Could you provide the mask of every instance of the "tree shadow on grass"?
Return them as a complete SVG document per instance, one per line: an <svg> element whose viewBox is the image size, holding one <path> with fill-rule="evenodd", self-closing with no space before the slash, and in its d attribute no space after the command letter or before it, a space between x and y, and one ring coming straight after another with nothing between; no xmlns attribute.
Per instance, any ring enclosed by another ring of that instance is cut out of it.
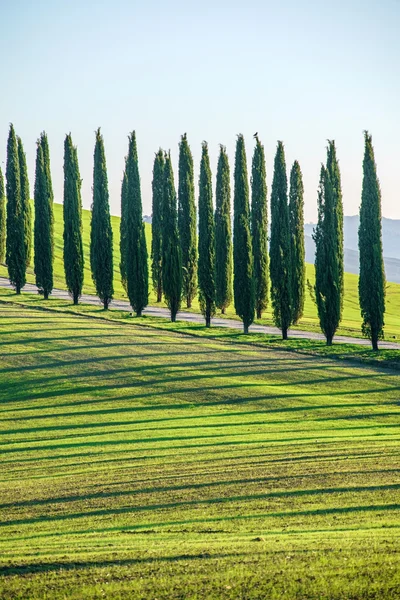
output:
<svg viewBox="0 0 400 600"><path fill-rule="evenodd" d="M103 560L64 562L66 561L52 562L42 562L14 565L0 566L0 576L31 575L56 571L57 572L74 571L86 569L121 567L140 565L147 565L163 563L173 563L181 561L218 560L225 559L231 557L239 558L246 553L216 553L202 552L197 554L184 554L172 556L163 556L139 558Z"/></svg>

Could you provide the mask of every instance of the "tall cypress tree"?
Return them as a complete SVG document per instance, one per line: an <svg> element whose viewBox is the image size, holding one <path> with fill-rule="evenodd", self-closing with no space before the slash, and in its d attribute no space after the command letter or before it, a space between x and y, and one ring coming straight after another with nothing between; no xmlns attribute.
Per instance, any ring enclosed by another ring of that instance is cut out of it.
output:
<svg viewBox="0 0 400 600"><path fill-rule="evenodd" d="M291 271L292 275L292 323L297 324L303 314L304 309L305 291L305 257L304 234L304 189L301 169L298 161L295 161L292 167L290 175L289 210L290 245L291 249L292 265Z"/></svg>
<svg viewBox="0 0 400 600"><path fill-rule="evenodd" d="M193 160L186 133L181 138L179 149L179 175L178 198L178 227L181 247L183 275L182 284L182 294L186 301L187 308L191 307L193 299L196 293L197 283L197 232L195 200L194 177Z"/></svg>
<svg viewBox="0 0 400 600"><path fill-rule="evenodd" d="M215 236L216 240L216 306L220 309L223 315L232 300L232 239L230 185L230 171L228 158L225 147L221 145L218 162L216 184Z"/></svg>
<svg viewBox="0 0 400 600"><path fill-rule="evenodd" d="M136 138L135 132L132 132L129 137L129 146L126 167L127 184L126 193L126 260L127 294L131 305L137 316L141 316L143 309L148 305L148 258L145 234L145 228L142 215L142 208L141 191Z"/></svg>
<svg viewBox="0 0 400 600"><path fill-rule="evenodd" d="M255 303L253 269L253 257L250 227L249 188L246 155L243 135L240 134L237 139L236 148L234 176L234 243L233 250L234 272L234 301L236 313L243 320L244 333L248 333L249 327L254 319Z"/></svg>
<svg viewBox="0 0 400 600"><path fill-rule="evenodd" d="M326 167L329 173L332 188L335 217L336 243L336 249L339 275L340 299L340 319L342 314L344 293L344 240L343 227L344 217L340 169L336 151L335 140L328 140L327 157L327 163Z"/></svg>
<svg viewBox="0 0 400 600"><path fill-rule="evenodd" d="M179 310L181 303L182 281L182 264L177 217L177 204L171 158L169 153L165 155L164 176L163 220L162 223L162 267L163 289L168 308L170 309L172 322L176 322L176 315Z"/></svg>
<svg viewBox="0 0 400 600"><path fill-rule="evenodd" d="M321 169L318 197L318 222L313 237L316 245L315 264L315 295L321 329L326 337L327 345L331 345L335 333L340 322L341 304L340 258L337 251L338 245L337 239L338 235L337 225L335 192L328 169L322 164Z"/></svg>
<svg viewBox="0 0 400 600"><path fill-rule="evenodd" d="M152 275L153 287L157 297L157 302L161 302L162 298L162 229L163 207L164 181L164 154L160 148L155 157L153 169L152 192L152 244L151 248L152 270Z"/></svg>
<svg viewBox="0 0 400 600"><path fill-rule="evenodd" d="M199 275L199 297L201 310L206 320L206 327L210 327L211 323L211 318L215 313L215 228L212 198L212 181L207 142L203 142L202 147L202 154L200 167L199 190L199 257L198 261Z"/></svg>
<svg viewBox="0 0 400 600"><path fill-rule="evenodd" d="M96 289L97 294L103 303L104 309L107 309L114 293L113 286L113 234L111 226L107 171L103 137L100 132L100 127L96 132L96 138L94 154L93 189L93 197L91 227L91 232L90 255L92 276Z"/></svg>
<svg viewBox="0 0 400 600"><path fill-rule="evenodd" d="M36 166L35 177L34 200L35 219L34 224L34 266L36 282L39 293L43 294L45 300L47 300L53 289L53 205L51 179L49 181L49 175L50 171L47 167L44 151L47 139L46 134L42 133L40 138L37 143Z"/></svg>
<svg viewBox="0 0 400 600"><path fill-rule="evenodd" d="M363 319L362 328L363 334L371 340L373 349L378 351L378 340L383 338L383 334L385 306L385 277L382 244L381 217L381 195L380 186L377 174L371 135L366 130L365 134L365 149L363 165L363 176L362 195L360 213L359 240L360 273L359 282L359 297L362 319Z"/></svg>
<svg viewBox="0 0 400 600"><path fill-rule="evenodd" d="M7 149L6 178L7 214L6 259L10 281L19 295L26 281L25 227L24 214L21 197L21 186L19 160L17 139L13 125L11 124L8 138Z"/></svg>
<svg viewBox="0 0 400 600"><path fill-rule="evenodd" d="M255 303L257 318L261 319L262 313L266 308L268 304L268 224L267 201L267 191L264 147L256 136L256 144L253 156L252 167L252 178L251 182L252 196L252 211L251 215L252 223L252 233L254 264Z"/></svg>
<svg viewBox="0 0 400 600"><path fill-rule="evenodd" d="M5 259L6 232L6 209L5 196L4 181L2 172L0 167L0 263L4 263Z"/></svg>
<svg viewBox="0 0 400 600"><path fill-rule="evenodd" d="M24 235L25 245L26 267L30 265L32 253L32 212L30 202L30 197L28 173L26 161L26 156L23 147L22 141L20 137L17 137L20 174L21 201L24 218Z"/></svg>
<svg viewBox="0 0 400 600"><path fill-rule="evenodd" d="M77 148L73 146L71 134L68 134L65 139L64 146L64 202L63 206L64 220L64 265L67 288L73 298L73 303L77 305L82 292L84 273L84 263L82 237L82 220L81 181L78 162Z"/></svg>
<svg viewBox="0 0 400 600"><path fill-rule="evenodd" d="M271 297L275 325L281 329L283 340L287 339L287 332L292 320L291 295L292 280L291 271L291 255L289 225L289 213L287 191L287 178L285 156L283 143L279 140L275 157L271 199L271 224L270 257Z"/></svg>
<svg viewBox="0 0 400 600"><path fill-rule="evenodd" d="M120 232L120 266L121 282L126 292L127 290L127 222L128 218L127 209L127 186L128 188L127 179L127 161L128 157L125 157L125 165L121 188L121 209Z"/></svg>

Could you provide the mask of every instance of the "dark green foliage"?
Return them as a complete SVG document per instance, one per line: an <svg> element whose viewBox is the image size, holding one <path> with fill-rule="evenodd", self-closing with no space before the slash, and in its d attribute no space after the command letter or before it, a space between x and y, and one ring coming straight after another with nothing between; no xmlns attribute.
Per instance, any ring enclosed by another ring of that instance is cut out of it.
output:
<svg viewBox="0 0 400 600"><path fill-rule="evenodd" d="M341 296L340 281L340 260L338 253L336 207L335 194L329 171L323 164L321 167L320 182L318 194L318 222L313 237L316 245L315 264L315 296L321 329L326 337L327 345L331 345L335 333L340 322L341 306L340 300Z"/></svg>
<svg viewBox="0 0 400 600"><path fill-rule="evenodd" d="M64 203L63 207L64 219L64 265L67 288L73 298L73 303L77 305L82 292L84 272L84 263L82 237L82 222L81 213L82 209L81 192L81 181L78 162L77 149L73 145L71 135L66 135L64 146Z"/></svg>
<svg viewBox="0 0 400 600"><path fill-rule="evenodd" d="M237 139L235 160L234 179L234 243L233 250L234 272L234 301L236 313L242 319L245 333L248 333L248 329L254 319L255 304L253 270L253 262L252 243L250 227L249 189L246 157L244 139L240 134Z"/></svg>
<svg viewBox="0 0 400 600"><path fill-rule="evenodd" d="M200 167L199 190L199 262L198 266L199 272L199 298L201 310L206 320L206 326L209 327L211 323L211 318L215 313L215 228L212 198L212 181L207 142L203 142L202 147L202 155Z"/></svg>
<svg viewBox="0 0 400 600"><path fill-rule="evenodd" d="M90 257L92 276L96 289L97 294L103 303L105 309L107 309L114 293L113 286L113 234L111 226L107 171L103 137L100 132L100 127L96 132L96 140L94 154L93 189L93 197L91 227Z"/></svg>
<svg viewBox="0 0 400 600"><path fill-rule="evenodd" d="M252 210L251 215L254 268L255 304L257 318L261 318L263 311L267 308L268 302L268 224L267 201L267 191L264 147L256 136L256 144L253 156L251 185L252 195Z"/></svg>
<svg viewBox="0 0 400 600"><path fill-rule="evenodd" d="M28 173L25 154L21 138L17 137L20 174L21 202L24 219L24 239L25 247L26 267L30 265L32 253L32 213L30 201L30 197Z"/></svg>
<svg viewBox="0 0 400 600"><path fill-rule="evenodd" d="M195 200L194 177L193 160L186 133L182 136L179 148L179 175L178 198L178 226L182 258L183 279L182 280L182 295L186 300L187 308L191 307L192 301L196 293L197 283L197 232Z"/></svg>
<svg viewBox="0 0 400 600"><path fill-rule="evenodd" d="M163 232L162 237L162 267L163 289L167 305L170 310L172 323L176 321L176 315L179 310L181 303L182 279L182 268L181 251L179 242L179 238L177 216L177 203L171 159L169 153L165 155L164 176L163 220L162 227Z"/></svg>
<svg viewBox="0 0 400 600"><path fill-rule="evenodd" d="M128 155L126 161L126 226L126 271L127 293L130 303L137 316L141 316L143 309L148 305L148 258L145 234L145 229L142 214L142 208L141 191L136 136L135 132L132 132L129 137L129 144Z"/></svg>
<svg viewBox="0 0 400 600"><path fill-rule="evenodd" d="M152 269L152 275L153 287L157 297L157 302L161 302L162 298L162 228L163 206L164 182L164 154L160 148L154 159L152 187L152 245L151 249Z"/></svg>
<svg viewBox="0 0 400 600"><path fill-rule="evenodd" d="M336 151L335 141L328 139L327 158L327 169L329 173L332 187L335 216L336 242L336 249L338 264L338 272L340 292L340 319L341 317L343 308L344 286L344 245L343 222L344 218L341 182L341 176Z"/></svg>
<svg viewBox="0 0 400 600"><path fill-rule="evenodd" d="M127 290L127 222L128 218L127 211L127 179L126 166L127 156L125 159L125 166L121 188L121 209L120 232L120 264L121 282L126 292Z"/></svg>
<svg viewBox="0 0 400 600"><path fill-rule="evenodd" d="M54 198L53 191L51 174L50 163L50 155L47 135L44 131L41 135L41 143L43 152L44 162L48 192L49 200L52 207L53 205ZM52 218L53 223L53 209L51 212ZM51 242L53 246L53 236Z"/></svg>
<svg viewBox="0 0 400 600"><path fill-rule="evenodd" d="M381 192L377 174L371 135L365 132L365 149L363 165L363 177L362 196L360 212L359 241L360 270L359 285L359 299L363 321L362 326L363 334L371 340L373 349L378 351L378 340L383 338L384 317L385 309L385 277L382 246L381 217Z"/></svg>
<svg viewBox="0 0 400 600"><path fill-rule="evenodd" d="M34 197L35 222L34 223L34 267L36 280L36 284L40 293L47 299L51 293L53 288L53 200L49 160L47 137L43 131L37 145Z"/></svg>
<svg viewBox="0 0 400 600"><path fill-rule="evenodd" d="M216 306L220 309L223 314L232 301L232 247L230 181L230 171L228 158L225 147L221 145L218 162L216 184L215 236L216 240Z"/></svg>
<svg viewBox="0 0 400 600"><path fill-rule="evenodd" d="M4 263L5 259L6 230L6 209L5 196L4 181L2 172L0 167L0 263Z"/></svg>
<svg viewBox="0 0 400 600"><path fill-rule="evenodd" d="M6 258L10 282L15 289L18 295L26 282L25 228L24 213L21 197L21 187L18 148L16 135L13 125L11 124L8 138L7 149L6 180L7 212Z"/></svg>
<svg viewBox="0 0 400 600"><path fill-rule="evenodd" d="M271 298L275 325L281 329L283 339L287 339L287 332L292 320L291 295L292 282L291 267L291 256L289 222L289 213L287 191L287 178L285 156L283 143L279 141L274 163L274 172L271 197L271 225L270 258Z"/></svg>
<svg viewBox="0 0 400 600"><path fill-rule="evenodd" d="M290 175L289 212L290 241L292 265L291 269L292 279L292 323L297 324L303 314L305 297L305 257L304 234L304 191L302 175L299 163L295 161L292 167Z"/></svg>

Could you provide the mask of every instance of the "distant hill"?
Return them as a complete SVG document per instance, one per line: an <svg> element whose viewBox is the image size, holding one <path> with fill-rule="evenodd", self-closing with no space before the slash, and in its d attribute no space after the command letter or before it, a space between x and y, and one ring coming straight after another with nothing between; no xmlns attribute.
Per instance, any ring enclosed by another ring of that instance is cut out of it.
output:
<svg viewBox="0 0 400 600"><path fill-rule="evenodd" d="M396 283L400 283L400 220L395 220L384 218L382 220L383 248L386 277L387 281ZM358 274L359 270L358 236L359 220L359 216L345 216L344 221L345 270L345 272ZM306 261L314 263L315 245L311 237L315 224L309 223L304 226L305 234Z"/></svg>

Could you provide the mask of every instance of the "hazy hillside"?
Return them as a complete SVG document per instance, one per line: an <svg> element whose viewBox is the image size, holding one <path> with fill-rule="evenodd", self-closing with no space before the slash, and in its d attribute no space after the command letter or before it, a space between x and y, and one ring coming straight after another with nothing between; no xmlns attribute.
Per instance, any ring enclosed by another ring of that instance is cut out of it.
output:
<svg viewBox="0 0 400 600"><path fill-rule="evenodd" d="M382 226L384 257L386 276L387 281L391 282L400 283L400 220L395 220L382 218ZM345 272L358 274L359 270L358 238L359 216L344 216L344 223L345 266ZM305 231L306 261L314 263L315 244L311 237L315 224L309 223L305 225Z"/></svg>

